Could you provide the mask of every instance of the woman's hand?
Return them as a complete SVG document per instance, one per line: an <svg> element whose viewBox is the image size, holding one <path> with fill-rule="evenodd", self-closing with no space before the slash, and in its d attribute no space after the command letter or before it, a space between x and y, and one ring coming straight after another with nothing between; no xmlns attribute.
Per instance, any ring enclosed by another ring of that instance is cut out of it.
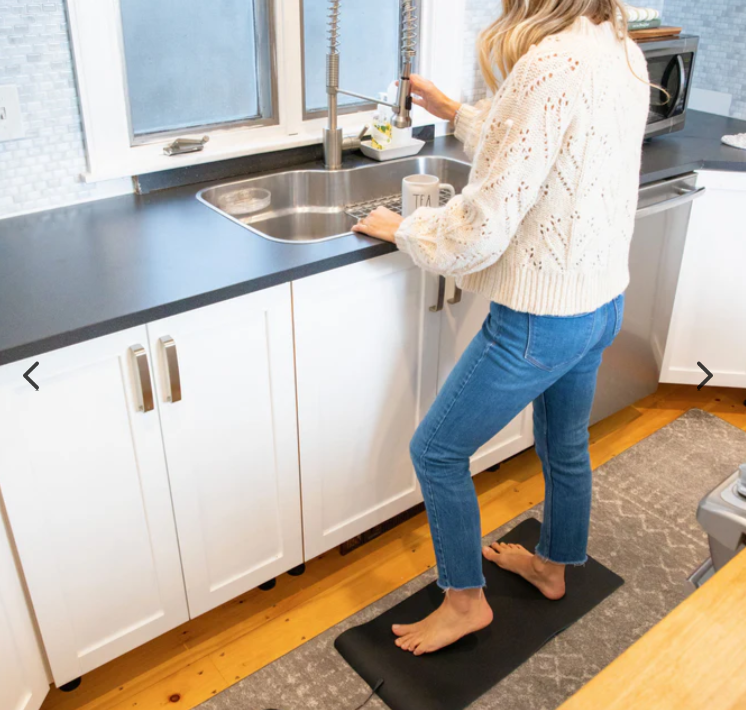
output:
<svg viewBox="0 0 746 710"><path fill-rule="evenodd" d="M455 120L456 114L461 107L460 103L451 99L442 92L430 81L414 73L410 78L413 94L412 99L415 104L422 107L435 117L447 120L451 122Z"/></svg>
<svg viewBox="0 0 746 710"><path fill-rule="evenodd" d="M395 243L395 235L404 218L394 212L384 207L378 207L363 220L360 220L353 228L353 232L363 234L383 240L388 242Z"/></svg>

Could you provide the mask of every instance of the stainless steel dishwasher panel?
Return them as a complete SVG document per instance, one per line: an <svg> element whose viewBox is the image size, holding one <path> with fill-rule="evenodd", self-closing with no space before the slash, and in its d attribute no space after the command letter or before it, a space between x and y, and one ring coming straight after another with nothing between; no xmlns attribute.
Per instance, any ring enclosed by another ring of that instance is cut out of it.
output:
<svg viewBox="0 0 746 710"><path fill-rule="evenodd" d="M691 203L705 191L696 188L697 175L693 172L679 177L649 184L640 189L636 225L630 248L630 283L626 293L623 327L613 345L605 351L591 416L592 424L656 391L671 318L691 212Z"/></svg>

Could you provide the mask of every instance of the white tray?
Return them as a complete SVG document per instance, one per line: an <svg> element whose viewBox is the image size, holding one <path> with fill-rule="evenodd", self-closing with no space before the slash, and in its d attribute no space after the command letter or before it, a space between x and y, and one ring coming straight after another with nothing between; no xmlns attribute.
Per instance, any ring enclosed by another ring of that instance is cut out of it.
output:
<svg viewBox="0 0 746 710"><path fill-rule="evenodd" d="M361 151L368 157L378 161L387 161L412 156L418 154L425 145L425 141L416 139L412 139L405 144L381 150L377 149L372 146L371 141L363 141L361 144Z"/></svg>

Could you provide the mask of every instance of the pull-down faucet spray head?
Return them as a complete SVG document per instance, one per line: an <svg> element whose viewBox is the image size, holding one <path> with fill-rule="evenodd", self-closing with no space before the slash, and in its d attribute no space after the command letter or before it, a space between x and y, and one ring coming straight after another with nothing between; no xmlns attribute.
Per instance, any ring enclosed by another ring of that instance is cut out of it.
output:
<svg viewBox="0 0 746 710"><path fill-rule="evenodd" d="M398 94L392 123L395 127L401 129L411 127L412 123L411 114L412 107L411 86L411 74L413 61L416 55L418 35L418 18L416 10L415 0L402 0L401 9L401 64Z"/></svg>

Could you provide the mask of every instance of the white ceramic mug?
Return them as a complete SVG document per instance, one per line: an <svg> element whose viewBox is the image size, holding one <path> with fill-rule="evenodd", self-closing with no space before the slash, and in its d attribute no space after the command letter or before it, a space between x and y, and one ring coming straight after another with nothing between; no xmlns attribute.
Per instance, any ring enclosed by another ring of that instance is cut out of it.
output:
<svg viewBox="0 0 746 710"><path fill-rule="evenodd" d="M440 182L439 177L423 174L416 174L404 178L402 184L402 216L407 217L420 207L438 207L440 203L440 190L449 190L451 198L457 193L452 185Z"/></svg>

